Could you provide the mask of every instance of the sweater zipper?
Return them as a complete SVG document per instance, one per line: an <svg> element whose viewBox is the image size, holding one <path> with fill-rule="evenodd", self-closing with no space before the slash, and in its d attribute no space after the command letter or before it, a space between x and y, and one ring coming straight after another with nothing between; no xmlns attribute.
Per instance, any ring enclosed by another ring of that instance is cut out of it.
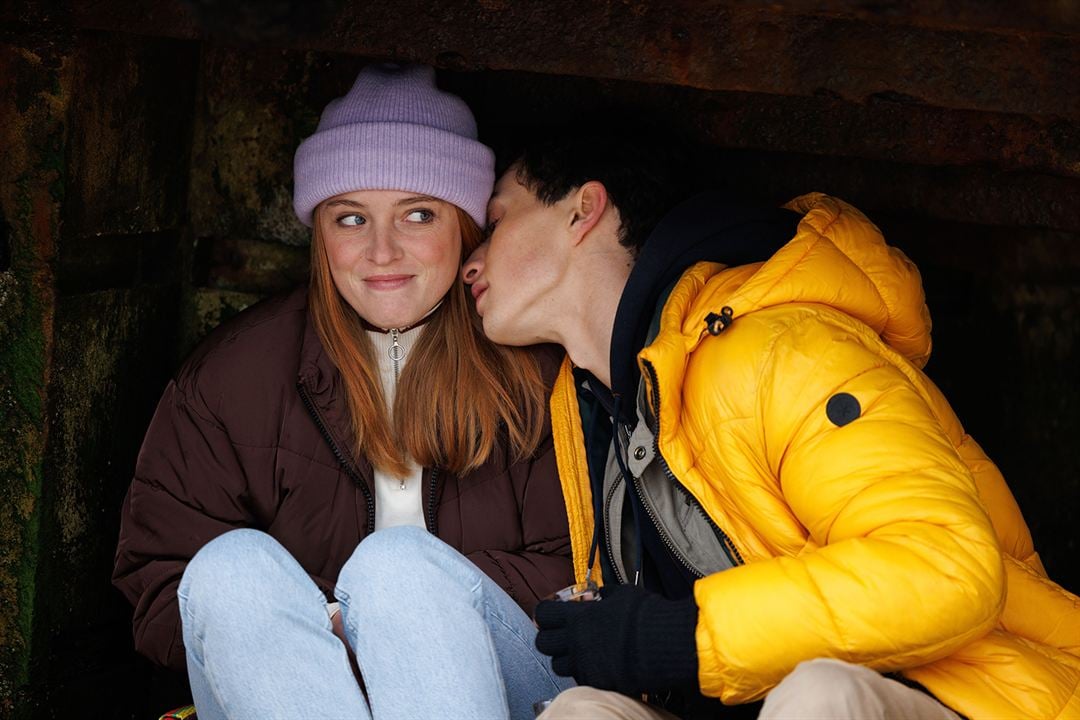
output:
<svg viewBox="0 0 1080 720"><path fill-rule="evenodd" d="M666 476L687 499L713 530L725 551L732 566L744 564L743 558L728 536L712 519L697 500L676 477L659 449L660 426L659 401L659 390L654 368L650 362L642 361L650 377L652 392L652 401L657 427L654 437L654 449ZM681 563L701 578L701 574L694 570L682 556L674 550L674 544L660 526L651 507L645 502L636 480L634 486L662 540L668 548Z"/></svg>
<svg viewBox="0 0 1080 720"><path fill-rule="evenodd" d="M372 532L375 526L375 504L374 499L363 480L353 468L328 431L327 427L302 382L297 382L297 388L306 409L314 421L322 436L329 446L340 464L347 474L362 491L365 498L367 510L367 533Z"/></svg>
<svg viewBox="0 0 1080 720"><path fill-rule="evenodd" d="M392 340L392 344L387 352L393 364L394 377L396 386L400 376L400 362L404 356L404 349L399 342L399 331L396 327L390 330Z"/></svg>
<svg viewBox="0 0 1080 720"><path fill-rule="evenodd" d="M405 353L404 349L399 342L399 329L393 327L390 331L392 340L392 344L388 351L388 355L392 362L394 377L395 390L400 378L400 362L403 358ZM399 478L399 490L403 491L406 490L406 477Z"/></svg>

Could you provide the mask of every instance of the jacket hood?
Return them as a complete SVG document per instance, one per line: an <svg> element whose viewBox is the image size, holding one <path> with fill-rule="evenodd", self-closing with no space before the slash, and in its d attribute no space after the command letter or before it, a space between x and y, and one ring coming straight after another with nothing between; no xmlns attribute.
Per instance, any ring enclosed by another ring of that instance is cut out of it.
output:
<svg viewBox="0 0 1080 720"><path fill-rule="evenodd" d="M705 318L727 306L735 319L752 311L788 303L814 303L832 307L868 325L889 345L918 367L924 366L931 352L931 321L917 267L899 250L887 245L879 229L865 215L843 201L818 193L798 197L784 206L802 215L795 236L765 262L737 268L712 276L717 268L686 275L687 283L680 283L669 304L685 308L686 315L680 314L682 330L699 338L704 334Z"/></svg>

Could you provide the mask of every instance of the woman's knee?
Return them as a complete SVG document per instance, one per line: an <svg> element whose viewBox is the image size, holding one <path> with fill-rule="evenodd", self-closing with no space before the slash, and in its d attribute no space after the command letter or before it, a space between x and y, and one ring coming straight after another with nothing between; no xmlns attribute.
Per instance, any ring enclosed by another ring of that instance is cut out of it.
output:
<svg viewBox="0 0 1080 720"><path fill-rule="evenodd" d="M366 584L372 578L395 576L408 571L409 567L428 556L428 547L432 540L437 540L424 529L413 526L396 526L376 531L361 541L341 570L338 581L338 586L349 586L359 583Z"/></svg>
<svg viewBox="0 0 1080 720"><path fill-rule="evenodd" d="M378 597L388 593L398 597L406 589L411 593L423 591L424 587L434 581L443 582L449 576L463 575L453 569L459 566L463 569L468 567L468 563L461 555L424 529L416 526L395 526L372 533L359 544L341 570L337 582L339 596L355 596L362 593Z"/></svg>
<svg viewBox="0 0 1080 720"><path fill-rule="evenodd" d="M272 591L282 580L272 569L281 565L281 556L288 556L287 551L275 540L267 534L253 529L237 529L225 533L215 538L202 547L187 565L180 583L178 595L181 605L202 610L229 610L229 606L246 604L250 597Z"/></svg>

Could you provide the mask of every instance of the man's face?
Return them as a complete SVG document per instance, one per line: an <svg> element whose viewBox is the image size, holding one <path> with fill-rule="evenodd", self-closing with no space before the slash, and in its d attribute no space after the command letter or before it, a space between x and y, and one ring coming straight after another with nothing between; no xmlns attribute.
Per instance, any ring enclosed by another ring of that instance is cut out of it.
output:
<svg viewBox="0 0 1080 720"><path fill-rule="evenodd" d="M464 281L471 285L478 313L482 316L485 334L493 341L509 345L527 345L551 340L550 326L558 320L551 313L553 290L562 276L566 260L565 243L560 242L566 235L566 212L563 201L550 206L543 203L516 178L516 167L511 167L498 181L488 207L488 216L491 229L490 238L472 253L462 269Z"/></svg>

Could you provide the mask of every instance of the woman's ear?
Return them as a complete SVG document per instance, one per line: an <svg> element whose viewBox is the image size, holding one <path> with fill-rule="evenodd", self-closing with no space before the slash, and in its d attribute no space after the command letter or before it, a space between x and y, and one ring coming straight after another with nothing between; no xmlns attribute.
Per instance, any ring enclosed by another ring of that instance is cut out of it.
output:
<svg viewBox="0 0 1080 720"><path fill-rule="evenodd" d="M580 186L573 195L571 211L570 229L574 237L575 244L581 241L599 222L610 205L606 189L603 184L598 181L589 181Z"/></svg>

